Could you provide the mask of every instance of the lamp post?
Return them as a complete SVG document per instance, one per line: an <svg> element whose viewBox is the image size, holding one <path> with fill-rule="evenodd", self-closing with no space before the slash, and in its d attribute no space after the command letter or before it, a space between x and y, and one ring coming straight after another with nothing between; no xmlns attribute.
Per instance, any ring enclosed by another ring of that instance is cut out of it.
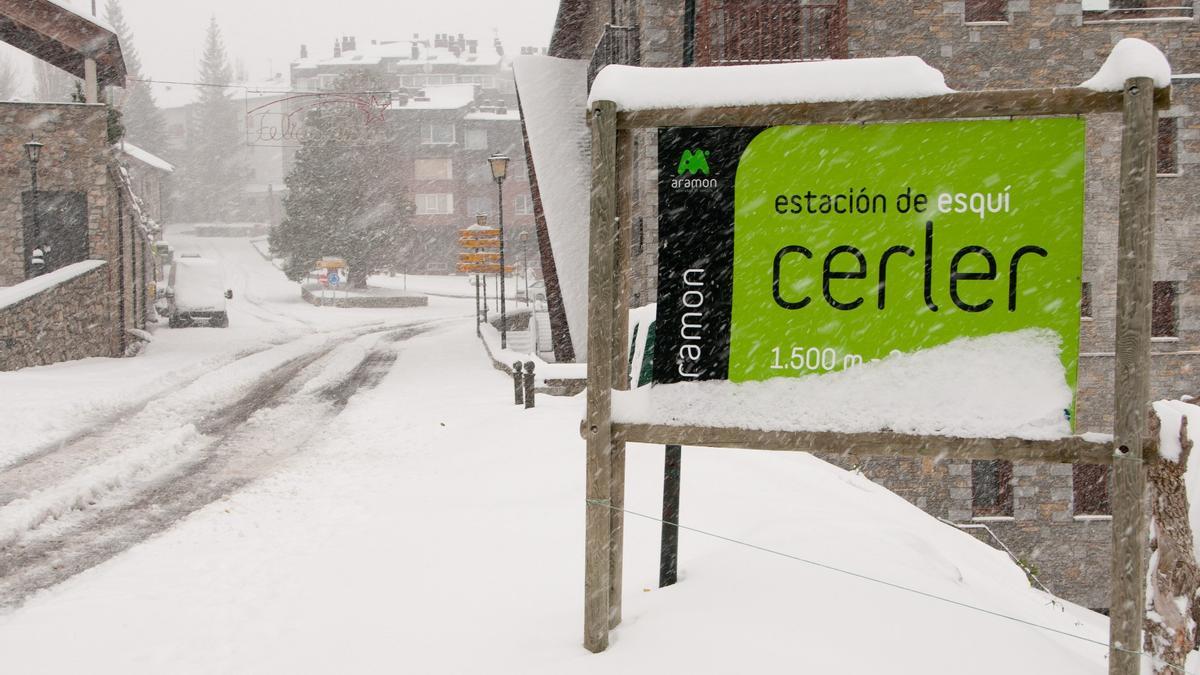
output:
<svg viewBox="0 0 1200 675"><path fill-rule="evenodd" d="M527 243L529 235L528 231L522 230L519 235L522 247L523 264L522 275L524 281L526 306L531 305L531 299L529 290L528 269Z"/></svg>
<svg viewBox="0 0 1200 675"><path fill-rule="evenodd" d="M44 257L48 250L43 241L43 234L41 230L38 197L38 176L37 169L41 151L44 145L32 139L24 145L31 172L31 207L33 219L33 225L35 252L34 257L31 261L31 271L33 277L45 272L46 268ZM33 269L36 265L40 269Z"/></svg>
<svg viewBox="0 0 1200 675"><path fill-rule="evenodd" d="M500 265L500 287L499 297L501 317L501 348L505 349L507 345L506 335L507 329L505 290L505 262L504 239L503 198L503 182L506 176L509 159L506 155L498 154L493 154L488 159L491 169L492 175L496 182L498 190L498 218Z"/></svg>

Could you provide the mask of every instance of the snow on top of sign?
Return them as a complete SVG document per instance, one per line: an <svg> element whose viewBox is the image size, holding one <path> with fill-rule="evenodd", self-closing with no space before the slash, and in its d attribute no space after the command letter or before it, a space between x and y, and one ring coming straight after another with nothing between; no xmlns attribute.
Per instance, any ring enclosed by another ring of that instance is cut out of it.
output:
<svg viewBox="0 0 1200 675"><path fill-rule="evenodd" d="M1015 437L1040 440L1068 437L1072 432L1064 412L1072 406L1072 396L1060 358L1061 340L1057 334L1044 329L1026 329L974 338L962 338L941 346L910 353L899 353L843 371L797 378L782 377L759 382L710 381L661 385L614 393L614 420L619 422L734 427L759 430L865 432L889 431L908 434L965 437Z"/></svg>
<svg viewBox="0 0 1200 675"><path fill-rule="evenodd" d="M1153 79L1155 87L1168 87L1171 83L1171 67L1165 55L1153 44L1137 38L1126 38L1119 41L1113 48L1108 57L1093 77L1079 85L1097 91L1121 91L1127 78L1148 77Z"/></svg>
<svg viewBox="0 0 1200 675"><path fill-rule="evenodd" d="M589 101L612 100L623 110L638 110L689 107L705 107L914 98L951 93L941 72L914 56L833 60L793 63L710 67L668 68L647 68L618 65L607 66L596 76Z"/></svg>
<svg viewBox="0 0 1200 675"><path fill-rule="evenodd" d="M0 288L0 309L8 307L93 270L105 264L105 260L84 260L9 287Z"/></svg>
<svg viewBox="0 0 1200 675"><path fill-rule="evenodd" d="M514 70L520 93L521 113L524 119L569 331L577 358L582 359L586 351L589 243L590 159L591 155L590 136L586 120L587 82L587 62L526 54L515 59Z"/></svg>

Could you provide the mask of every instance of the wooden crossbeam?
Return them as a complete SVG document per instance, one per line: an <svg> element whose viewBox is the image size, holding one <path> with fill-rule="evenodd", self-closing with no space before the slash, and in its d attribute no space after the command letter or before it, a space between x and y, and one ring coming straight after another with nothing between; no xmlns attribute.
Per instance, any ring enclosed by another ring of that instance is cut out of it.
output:
<svg viewBox="0 0 1200 675"><path fill-rule="evenodd" d="M1099 442L1079 436L1050 440L1032 440L1017 438L968 438L932 435L912 435L889 432L847 433L803 431L762 431L736 428L633 424L614 422L611 429L614 440L659 445L675 444L719 448L743 448L774 451L796 451L844 454L863 457L875 456L929 457L955 460L996 459L1066 463L1113 464L1113 447L1111 442ZM1147 458L1153 458L1158 439L1146 438Z"/></svg>
<svg viewBox="0 0 1200 675"><path fill-rule="evenodd" d="M667 127L741 126L747 127L831 123L841 123L1067 115L1101 113L1117 113L1123 110L1124 92L1100 92L1080 87L1057 88L960 92L912 99L827 102L624 111L618 112L617 123L620 129ZM1171 94L1169 87L1154 90L1154 108L1164 109L1170 106Z"/></svg>

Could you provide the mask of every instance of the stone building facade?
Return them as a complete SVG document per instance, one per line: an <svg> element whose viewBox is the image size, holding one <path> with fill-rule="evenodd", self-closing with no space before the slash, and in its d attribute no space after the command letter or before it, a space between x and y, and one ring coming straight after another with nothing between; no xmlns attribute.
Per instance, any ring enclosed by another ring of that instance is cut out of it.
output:
<svg viewBox="0 0 1200 675"><path fill-rule="evenodd" d="M0 294L21 296L21 301L0 306L0 369L7 370L85 356L121 356L131 341L130 330L144 328L151 311L154 268L146 219L127 172L118 164L107 137L107 109L104 105L0 103L0 178L0 288ZM21 289L41 284L43 277L31 277L30 256L34 246L33 204L37 204L43 243L53 244L47 257L46 275L84 261L104 261L108 263L27 297ZM38 164L38 195L33 200L30 167L23 145L32 138L43 144ZM80 323L87 325L86 338L81 340Z"/></svg>
<svg viewBox="0 0 1200 675"><path fill-rule="evenodd" d="M760 27L778 37L744 43L776 46L757 53L730 54L733 43L717 44L713 21L729 21L738 4L730 0L562 0L549 55L593 61L593 71L608 62L657 67L776 61L842 55L852 58L916 55L944 73L949 87L963 90L1077 85L1095 73L1115 43L1125 37L1141 37L1162 49L1173 67L1173 104L1162 116L1154 272L1156 302L1152 394L1159 399L1200 393L1200 209L1200 34L1190 2L1081 2L1077 0L855 0L755 2L777 9ZM1089 467L872 458L861 465L863 472L933 515L963 525L988 542L1003 541L1057 594L1092 608L1107 608L1110 540L1105 474ZM1087 142L1083 325L1081 329L1078 430L1111 432L1120 116L1094 115L1088 118ZM641 132L635 137L633 202L634 238L632 291L635 306L655 302L657 275L657 153L655 132ZM829 12L809 37L822 46L807 55L779 48L798 33L786 18L817 10ZM631 43L614 50L608 43L617 33L613 26L628 26Z"/></svg>

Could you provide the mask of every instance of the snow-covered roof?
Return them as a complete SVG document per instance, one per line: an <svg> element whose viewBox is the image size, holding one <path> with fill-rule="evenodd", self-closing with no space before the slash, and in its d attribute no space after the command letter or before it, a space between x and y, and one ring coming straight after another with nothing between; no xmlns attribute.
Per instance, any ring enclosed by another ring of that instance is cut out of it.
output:
<svg viewBox="0 0 1200 675"><path fill-rule="evenodd" d="M149 152L127 141L124 141L115 147L127 156L155 169L168 173L174 173L174 166L168 162Z"/></svg>
<svg viewBox="0 0 1200 675"><path fill-rule="evenodd" d="M491 111L479 111L468 113L464 118L469 121L520 121L520 111L516 108L510 108L504 113L498 113Z"/></svg>
<svg viewBox="0 0 1200 675"><path fill-rule="evenodd" d="M1164 54L1155 46L1143 40L1135 38L1124 38L1116 44L1101 67L1093 77L1081 84L1080 86L1098 91L1121 91L1127 78L1148 77L1154 81L1155 88L1170 87L1172 76L1170 64Z"/></svg>
<svg viewBox="0 0 1200 675"><path fill-rule="evenodd" d="M12 286L0 288L0 309L8 307L54 287L106 264L105 260L85 260L33 278Z"/></svg>
<svg viewBox="0 0 1200 675"><path fill-rule="evenodd" d="M514 67L527 134L570 335L576 356L582 360L587 344L587 280L589 257L590 137L586 119L587 87L587 61L529 55L516 58Z"/></svg>
<svg viewBox="0 0 1200 675"><path fill-rule="evenodd" d="M407 61L414 63L437 65L459 65L498 66L504 61L504 56L497 52L493 42L480 40L474 54L465 48L456 51L446 47L433 47L430 39L411 39L358 45L355 49L341 52L340 56L324 58L301 58L291 62L296 69L310 69L328 66L374 65L386 60ZM414 44L418 55L413 59Z"/></svg>
<svg viewBox="0 0 1200 675"><path fill-rule="evenodd" d="M643 110L688 107L714 107L747 105L894 99L921 97L952 93L941 72L914 56L834 60L791 63L685 68L649 68L619 65L609 65L600 71L593 84L589 101L611 100L622 110Z"/></svg>
<svg viewBox="0 0 1200 675"><path fill-rule="evenodd" d="M73 6L73 3L68 0L47 0L51 3L109 32L116 33L115 28L106 20L101 17L92 15L90 11Z"/></svg>
<svg viewBox="0 0 1200 675"><path fill-rule="evenodd" d="M476 84L453 84L428 86L423 88L425 94L422 98L428 100L420 100L410 95L402 106L399 100L393 99L391 110L447 110L460 109L475 102Z"/></svg>

